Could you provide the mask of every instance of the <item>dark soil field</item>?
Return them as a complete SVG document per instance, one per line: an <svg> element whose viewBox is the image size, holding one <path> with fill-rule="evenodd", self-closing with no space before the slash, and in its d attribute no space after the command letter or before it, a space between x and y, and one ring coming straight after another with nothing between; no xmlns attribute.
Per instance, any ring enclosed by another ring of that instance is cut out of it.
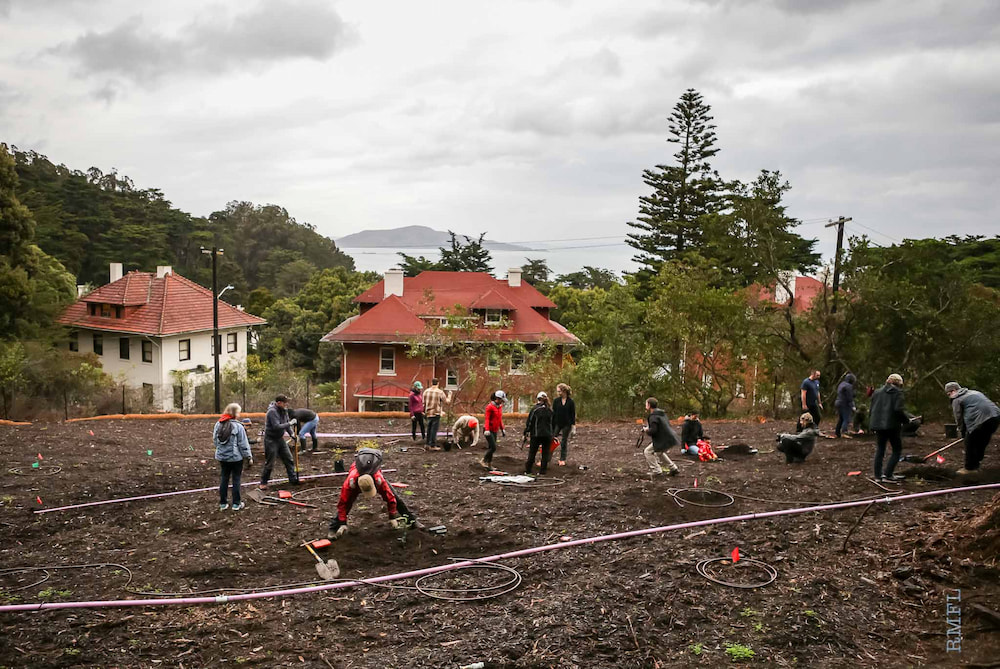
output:
<svg viewBox="0 0 1000 669"><path fill-rule="evenodd" d="M1000 666L1000 572L996 489L872 506L854 528L865 507L748 520L571 547L500 561L520 574L520 585L504 595L473 602L441 600L414 589L414 579L242 602L0 613L0 665L14 667L100 666L109 667L301 666L306 667L509 667L882 667ZM209 420L142 420L0 426L0 569L111 563L116 566L0 573L0 604L160 598L177 594L217 594L316 582L315 562L300 543L325 536L341 479L324 477L289 490L320 509L261 505L248 499L244 512L219 511L216 491L35 514L41 508L218 485ZM565 541L719 517L888 495L868 479L873 448L871 439L821 440L807 463L788 466L774 449L774 433L791 427L781 422L705 422L716 445L745 442L761 451L704 464L671 451L681 475L650 480L636 443L634 423L582 424L571 446L569 465L549 469L550 488L517 488L480 481L482 448L429 453L406 438L379 438L389 481L409 484L404 498L426 526L444 524L447 535L391 529L381 500L359 501L350 517L350 532L323 554L338 561L345 579L367 579ZM899 466L912 476L895 489L918 492L1000 480L1000 456L994 443L978 477L958 479L962 445L947 451L945 464ZM777 570L772 584L752 589L728 588L701 577L695 565L706 558L728 558L738 546L743 563L716 563L711 573L744 584L762 576L747 559L763 561ZM430 585L485 589L511 579L509 572L470 568L431 579ZM720 509L678 504L666 491L695 485L745 496ZM410 426L401 420L327 419L319 427L324 432L400 432ZM511 420L494 465L513 474L522 472L521 421ZM323 454L302 456L303 474L333 472L334 446L353 450L357 440L322 443ZM941 425L930 425L903 450L923 455L946 443ZM960 615L960 652L947 652L948 632ZM263 456L255 445L256 464L243 480L258 477ZM961 596L959 605L948 622L948 598Z"/></svg>

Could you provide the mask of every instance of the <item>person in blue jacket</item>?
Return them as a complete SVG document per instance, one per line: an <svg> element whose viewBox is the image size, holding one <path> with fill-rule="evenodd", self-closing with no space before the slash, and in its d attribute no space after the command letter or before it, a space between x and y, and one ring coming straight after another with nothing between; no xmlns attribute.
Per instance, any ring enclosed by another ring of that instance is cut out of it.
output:
<svg viewBox="0 0 1000 669"><path fill-rule="evenodd" d="M232 510L239 511L245 507L241 499L241 477L245 460L249 467L253 462L249 442L244 426L240 421L241 406L232 402L227 408L214 427L213 440L215 447L215 458L220 464L220 512L229 509L227 490L230 480L232 484Z"/></svg>

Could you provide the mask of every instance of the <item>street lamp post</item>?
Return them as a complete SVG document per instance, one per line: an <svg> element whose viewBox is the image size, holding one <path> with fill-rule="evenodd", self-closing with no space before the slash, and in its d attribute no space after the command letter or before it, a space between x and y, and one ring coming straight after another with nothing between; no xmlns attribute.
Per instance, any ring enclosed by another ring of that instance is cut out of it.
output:
<svg viewBox="0 0 1000 669"><path fill-rule="evenodd" d="M217 282L217 257L223 254L223 249L215 247L208 249L201 247L201 253L212 256L212 283L213 305L213 337L212 344L214 363L214 405L216 414L221 413L220 377L219 360L221 344L218 331L218 304L219 296Z"/></svg>

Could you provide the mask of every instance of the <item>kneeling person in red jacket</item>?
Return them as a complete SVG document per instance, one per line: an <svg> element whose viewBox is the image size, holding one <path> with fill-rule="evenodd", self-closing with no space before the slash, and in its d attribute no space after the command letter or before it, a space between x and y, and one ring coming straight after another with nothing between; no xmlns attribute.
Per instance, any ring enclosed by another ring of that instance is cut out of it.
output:
<svg viewBox="0 0 1000 669"><path fill-rule="evenodd" d="M359 493L369 500L379 494L386 503L390 522L394 528L402 527L404 523L419 526L415 516L406 506L402 499L397 497L381 471L382 461L382 452L375 449L364 448L359 450L342 487L337 509L337 514L331 522L329 528L328 538L332 540L340 539L347 531L347 517Z"/></svg>

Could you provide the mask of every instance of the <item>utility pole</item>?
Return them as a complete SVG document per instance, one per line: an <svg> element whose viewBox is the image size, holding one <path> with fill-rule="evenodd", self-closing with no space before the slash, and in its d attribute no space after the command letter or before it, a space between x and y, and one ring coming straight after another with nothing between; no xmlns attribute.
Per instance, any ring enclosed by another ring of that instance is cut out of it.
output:
<svg viewBox="0 0 1000 669"><path fill-rule="evenodd" d="M201 253L212 256L212 284L213 306L213 335L212 346L214 362L214 407L217 414L221 412L220 379L219 358L221 348L218 331L218 303L217 260L218 256L223 255L223 249L215 247L208 249L201 247Z"/></svg>
<svg viewBox="0 0 1000 669"><path fill-rule="evenodd" d="M838 230L833 283L833 300L831 313L836 313L837 309L837 295L839 288L841 260L845 223L852 221L852 217L845 217L841 216L835 221L831 221L823 227L830 227L837 226Z"/></svg>

